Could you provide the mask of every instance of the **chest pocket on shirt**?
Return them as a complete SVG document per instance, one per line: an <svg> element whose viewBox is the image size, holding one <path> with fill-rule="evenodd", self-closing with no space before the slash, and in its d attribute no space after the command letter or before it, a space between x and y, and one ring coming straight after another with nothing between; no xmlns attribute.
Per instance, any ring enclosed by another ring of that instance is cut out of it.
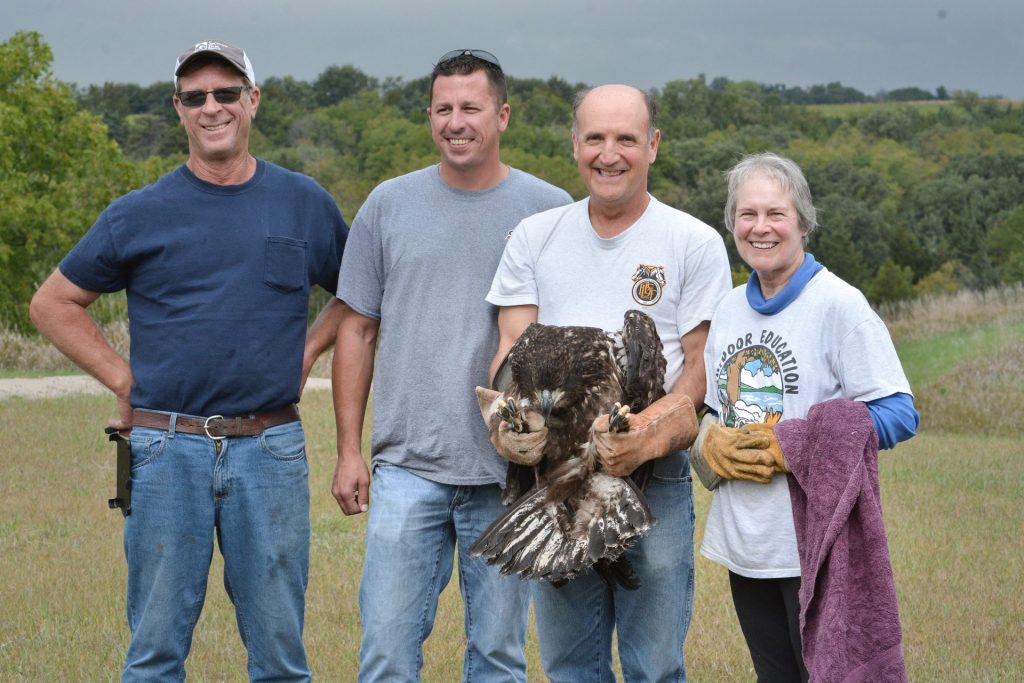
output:
<svg viewBox="0 0 1024 683"><path fill-rule="evenodd" d="M264 276L264 282L276 290L284 292L291 292L301 290L305 288L307 277L307 269L306 264L308 245L306 241L283 237L270 236L266 238L266 256Z"/></svg>

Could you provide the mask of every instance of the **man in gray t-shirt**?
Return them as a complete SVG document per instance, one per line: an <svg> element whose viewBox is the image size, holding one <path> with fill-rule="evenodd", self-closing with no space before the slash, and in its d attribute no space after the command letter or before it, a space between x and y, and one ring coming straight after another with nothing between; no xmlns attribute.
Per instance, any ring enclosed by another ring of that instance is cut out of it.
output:
<svg viewBox="0 0 1024 683"><path fill-rule="evenodd" d="M464 676L467 680L526 681L524 645L529 597L529 586L468 555L468 548L503 510L499 499L506 467L490 443L474 397L474 386L487 383L489 362L498 343L496 310L483 300L511 229L524 217L572 201L565 192L500 162L499 140L509 121L504 76L495 56L481 50L457 50L442 56L432 74L429 118L434 141L441 153L441 163L385 182L372 192L353 222L339 277L338 297L350 307L339 328L333 375L338 433L338 459L332 491L345 515L369 512L365 560L359 596L363 632L359 681L418 679L424 640L431 629L438 597L451 576L455 547L458 551L467 635ZM372 377L373 387L372 487L361 449L362 428Z"/></svg>

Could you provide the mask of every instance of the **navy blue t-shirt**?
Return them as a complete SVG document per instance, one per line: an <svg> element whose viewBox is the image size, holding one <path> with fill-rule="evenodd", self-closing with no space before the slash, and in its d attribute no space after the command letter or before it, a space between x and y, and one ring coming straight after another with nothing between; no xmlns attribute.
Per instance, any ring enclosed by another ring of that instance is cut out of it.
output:
<svg viewBox="0 0 1024 683"><path fill-rule="evenodd" d="M116 199L58 266L72 283L88 291L104 293L126 289L131 337L130 363L135 380L131 395L132 406L195 415L236 415L275 409L297 401L311 285L316 284L334 293L348 229L332 197L312 179L260 160L253 178L240 186L221 186L201 181L184 164L151 185Z"/></svg>

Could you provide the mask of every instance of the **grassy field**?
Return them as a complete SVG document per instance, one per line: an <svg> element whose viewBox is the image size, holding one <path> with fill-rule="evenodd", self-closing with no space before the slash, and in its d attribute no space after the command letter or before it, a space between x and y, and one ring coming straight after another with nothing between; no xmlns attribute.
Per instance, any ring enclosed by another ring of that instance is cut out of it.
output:
<svg viewBox="0 0 1024 683"><path fill-rule="evenodd" d="M1021 336L1024 297L1017 295L1006 309L966 300L961 315L950 315L954 302L893 313L891 324L919 400L929 407L921 435L881 457L882 494L904 630L904 648L912 681L1024 681L1024 543L1020 542L1024 526L1024 454L1015 409L1024 377ZM106 397L82 396L62 399L0 401L0 681L108 681L116 678L127 643L123 590L125 579L120 514L105 507L112 492L114 451L102 435L102 425L113 415L114 403ZM302 400L309 441L312 499L311 573L306 630L312 668L321 681L352 681L356 673L359 627L356 599L365 519L343 517L328 492L334 460L334 431L329 392L311 392ZM697 555L696 606L686 648L689 674L693 681L753 681L753 673L731 605L725 570ZM210 590L189 661L190 681L243 681L244 656L229 603L220 585L222 564L215 553ZM424 681L444 683L460 679L463 620L456 584L443 595L434 632L426 644ZM528 651L531 680L542 680L532 626ZM710 497L697 485L698 544ZM982 405L994 395L1001 402L963 418L965 407ZM1006 414L1010 419L986 422L988 413ZM947 422L928 418L931 413L952 416Z"/></svg>
<svg viewBox="0 0 1024 683"><path fill-rule="evenodd" d="M871 102L855 103L806 105L811 109L829 116L848 117L853 116L860 117L882 109L912 108L923 114L933 114L943 107L948 108L958 106L956 100L921 100L919 101ZM996 100L999 106L1008 106L1017 108L1024 104L1021 100Z"/></svg>

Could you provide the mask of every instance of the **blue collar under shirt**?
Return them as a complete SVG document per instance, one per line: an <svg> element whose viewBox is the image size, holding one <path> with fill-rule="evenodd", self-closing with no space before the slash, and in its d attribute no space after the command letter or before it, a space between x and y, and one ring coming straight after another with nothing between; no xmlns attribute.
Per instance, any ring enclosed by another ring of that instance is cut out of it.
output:
<svg viewBox="0 0 1024 683"><path fill-rule="evenodd" d="M823 267L814 258L812 254L804 252L804 261L780 292L770 299L765 299L761 291L759 279L756 272L752 272L746 287L746 298L752 309L764 315L772 315L781 311L796 299L806 285Z"/></svg>

